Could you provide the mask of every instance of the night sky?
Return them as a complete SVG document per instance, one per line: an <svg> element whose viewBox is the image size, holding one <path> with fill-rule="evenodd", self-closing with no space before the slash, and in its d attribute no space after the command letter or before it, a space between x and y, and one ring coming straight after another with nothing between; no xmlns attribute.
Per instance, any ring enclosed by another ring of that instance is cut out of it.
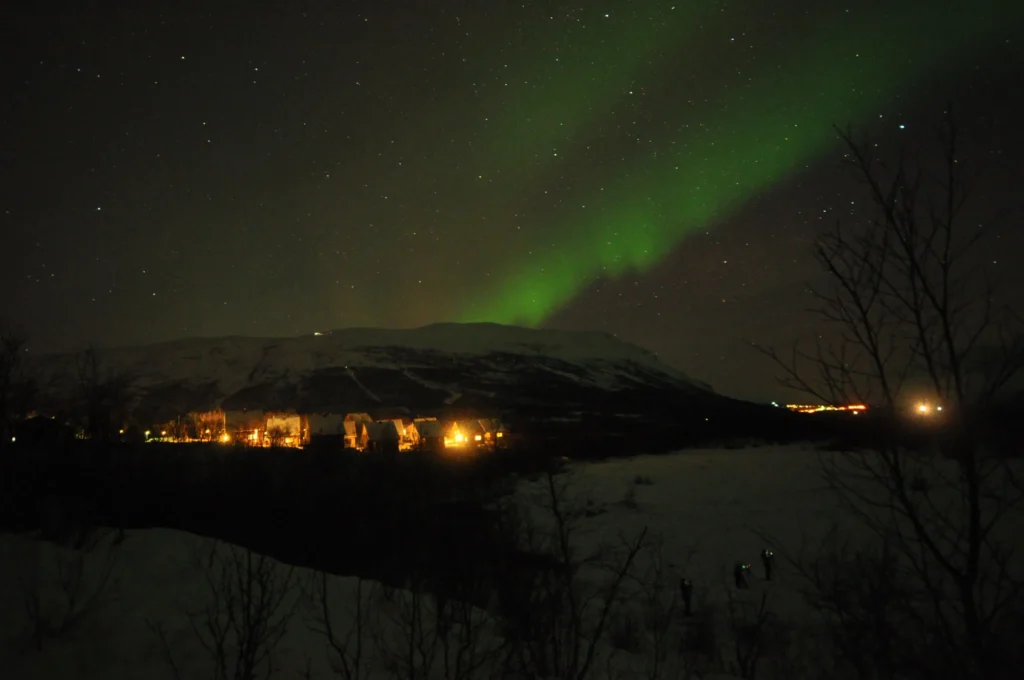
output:
<svg viewBox="0 0 1024 680"><path fill-rule="evenodd" d="M992 0L874 0L843 3L806 0L539 2L380 1L260 2L30 3L3 16L3 203L0 316L25 330L34 352L217 335L291 335L347 326L410 327L438 321L490 321L609 331L657 352L667 361L729 395L767 400L776 394L775 369L743 342L784 343L816 333L807 287L819 279L810 248L819 229L868 217L865 190L839 162L842 151L831 126L852 124L892 153L930 143L947 103L952 101L972 143L964 158L982 173L971 218L990 227L984 259L1013 299L1024 297L1024 236L1021 229L1024 3Z"/></svg>

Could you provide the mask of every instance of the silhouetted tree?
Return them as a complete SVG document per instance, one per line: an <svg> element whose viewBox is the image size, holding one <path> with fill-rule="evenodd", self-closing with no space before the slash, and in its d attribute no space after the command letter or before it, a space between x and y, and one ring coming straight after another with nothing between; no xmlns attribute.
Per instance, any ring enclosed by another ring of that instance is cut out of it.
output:
<svg viewBox="0 0 1024 680"><path fill-rule="evenodd" d="M266 433L266 437L270 446L273 447L279 447L283 445L286 437L286 433L284 429L278 426L267 429Z"/></svg>
<svg viewBox="0 0 1024 680"><path fill-rule="evenodd" d="M795 346L787 357L763 348L784 372L783 383L829 403L872 402L895 414L906 413L905 387L923 388L945 409L932 419L941 432L934 455L911 452L894 441L876 441L870 448L824 457L824 477L852 513L897 555L901 596L888 604L919 625L906 627L900 641L882 640L877 648L913 658L908 666L886 660L886 667L910 667L953 674L945 677L1004 677L1021 660L1014 657L1018 644L1003 616L1022 607L1022 582L1009 569L1009 547L1000 539L1010 512L1016 512L1024 498L1012 468L987 450L979 414L1022 367L1021 317L997 304L997 290L982 269L976 251L984 233L975 219L967 223L963 209L970 194L957 124L947 112L941 131L941 160L937 170L902 159L893 166L876 156L877 145L855 140L849 131L837 130L846 147L846 159L866 188L877 212L873 221L837 226L818 240L814 254L828 276L828 285L813 291L826 336L809 353Z"/></svg>
<svg viewBox="0 0 1024 680"><path fill-rule="evenodd" d="M14 425L27 417L36 393L36 383L29 375L25 360L26 340L24 335L7 326L0 326L0 447L10 444L14 431Z"/></svg>
<svg viewBox="0 0 1024 680"><path fill-rule="evenodd" d="M116 441L127 419L131 393L132 380L127 373L112 373L104 367L98 351L91 346L76 358L75 366L79 390L80 410L85 419L85 432L89 438L101 441Z"/></svg>

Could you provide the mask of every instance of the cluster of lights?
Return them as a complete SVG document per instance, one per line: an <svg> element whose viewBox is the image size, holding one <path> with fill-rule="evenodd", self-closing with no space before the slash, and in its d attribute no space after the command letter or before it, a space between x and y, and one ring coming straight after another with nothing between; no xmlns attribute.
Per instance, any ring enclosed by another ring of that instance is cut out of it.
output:
<svg viewBox="0 0 1024 680"><path fill-rule="evenodd" d="M473 444L483 445L486 441L491 442L495 439L502 439L506 436L502 431L473 434L467 434L460 431L456 424L443 439L444 447L459 448ZM224 444L229 444L236 439L228 432L218 428L204 428L200 437L206 441L217 441ZM237 433L238 441L245 441L252 445L258 446L264 443L264 433L258 430ZM150 430L145 430L144 434L146 442L168 437L168 430L159 430L159 435ZM293 446L302 442L302 437L291 434L282 437L281 442L286 446ZM125 430L121 428L120 433L124 434Z"/></svg>
<svg viewBox="0 0 1024 680"><path fill-rule="evenodd" d="M850 412L855 415L867 410L867 406L862 404L846 405L841 406L823 405L809 405L787 404L786 408L792 411L803 413L816 413L829 411L844 412Z"/></svg>
<svg viewBox="0 0 1024 680"><path fill-rule="evenodd" d="M944 411L943 410L942 406L937 406L933 407L927 403L919 403L916 409L917 413L924 416L930 415L933 411L938 412Z"/></svg>
<svg viewBox="0 0 1024 680"><path fill-rule="evenodd" d="M452 437L444 437L444 443L445 447L456 447L464 445L467 441L466 436L460 432L457 426L453 428Z"/></svg>

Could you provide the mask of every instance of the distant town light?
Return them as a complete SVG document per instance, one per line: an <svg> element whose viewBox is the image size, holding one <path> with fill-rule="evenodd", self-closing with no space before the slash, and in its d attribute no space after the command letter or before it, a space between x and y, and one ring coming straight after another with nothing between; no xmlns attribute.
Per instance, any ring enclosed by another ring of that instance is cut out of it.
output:
<svg viewBox="0 0 1024 680"><path fill-rule="evenodd" d="M150 430L146 430L144 434L145 437L148 438L150 437L151 432Z"/></svg>
<svg viewBox="0 0 1024 680"><path fill-rule="evenodd" d="M480 441L482 440L482 436L478 434L474 436L475 441Z"/></svg>
<svg viewBox="0 0 1024 680"><path fill-rule="evenodd" d="M917 409L919 413L923 414L927 414L930 410L928 405L924 403L918 405Z"/></svg>
<svg viewBox="0 0 1024 680"><path fill-rule="evenodd" d="M226 443L230 441L230 435L227 433L223 433L220 438L222 442Z"/></svg>

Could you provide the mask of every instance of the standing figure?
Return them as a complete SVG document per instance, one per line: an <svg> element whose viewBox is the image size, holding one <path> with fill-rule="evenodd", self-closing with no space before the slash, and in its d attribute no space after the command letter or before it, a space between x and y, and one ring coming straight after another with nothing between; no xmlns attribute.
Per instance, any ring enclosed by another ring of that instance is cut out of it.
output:
<svg viewBox="0 0 1024 680"><path fill-rule="evenodd" d="M683 576L680 583L681 592L685 610L685 616L692 616L692 602L693 582Z"/></svg>
<svg viewBox="0 0 1024 680"><path fill-rule="evenodd" d="M748 589L747 575L750 565L739 561L734 568L734 574L735 584L738 589Z"/></svg>
<svg viewBox="0 0 1024 680"><path fill-rule="evenodd" d="M773 561L774 557L773 552L766 548L761 553L761 558L764 569L766 581L772 581Z"/></svg>

